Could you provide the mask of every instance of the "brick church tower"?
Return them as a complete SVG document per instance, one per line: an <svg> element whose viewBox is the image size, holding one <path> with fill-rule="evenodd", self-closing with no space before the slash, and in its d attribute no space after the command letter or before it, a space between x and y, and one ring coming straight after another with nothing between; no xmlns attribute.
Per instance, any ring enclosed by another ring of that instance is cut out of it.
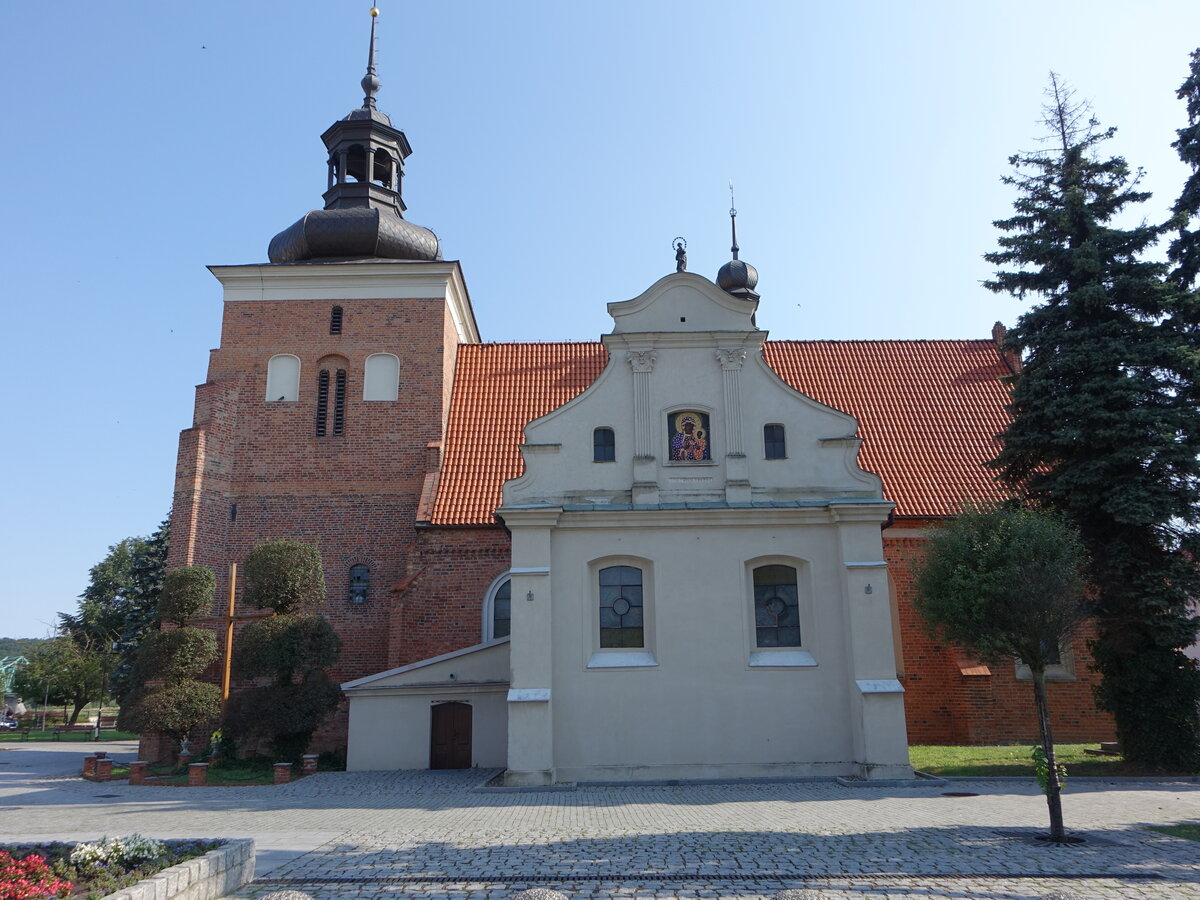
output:
<svg viewBox="0 0 1200 900"><path fill-rule="evenodd" d="M427 475L436 469L447 418L457 347L480 339L458 262L442 260L436 234L403 218L402 166L411 149L406 136L376 107L375 30L373 21L364 102L321 135L329 153L324 208L310 212L271 240L268 264L210 267L225 290L220 346L211 353L206 381L197 387L194 424L181 434L171 526L170 567L201 564L217 574L217 606L224 611L231 567L264 539L293 539L318 543L324 560L329 599L322 610L343 639L343 653L331 676L336 682L377 672L389 665L390 588L405 578L417 510Z"/></svg>

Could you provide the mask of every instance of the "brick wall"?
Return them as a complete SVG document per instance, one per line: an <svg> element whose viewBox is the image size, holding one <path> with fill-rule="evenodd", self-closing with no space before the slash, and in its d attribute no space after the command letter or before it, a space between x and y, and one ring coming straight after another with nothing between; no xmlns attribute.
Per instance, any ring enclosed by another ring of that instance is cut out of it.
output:
<svg viewBox="0 0 1200 900"><path fill-rule="evenodd" d="M211 354L207 381L197 388L194 426L181 433L168 566L199 564L211 567L217 575L215 614L227 610L230 567L264 539L291 539L318 542L323 556L328 597L318 612L329 619L343 640L343 655L329 675L339 682L382 671L402 656L424 658L421 642L408 633L406 651L391 652L393 586L408 577L419 499L429 464L428 444L442 440L457 340L444 299L241 301L225 303L220 347ZM323 364L346 368L345 434L316 437L317 378ZM363 368L368 354L392 352L401 360L398 402L363 402ZM447 609L428 616L417 612L418 595L408 597L408 608L417 619L446 633L429 633L429 647L453 649L478 641L480 593L472 598L474 631L447 617ZM301 359L298 402L266 401L267 362L283 352ZM349 603L349 568L366 564L370 573L368 603ZM344 743L345 711L321 736L323 744ZM342 306L342 333L328 333L333 305Z"/></svg>
<svg viewBox="0 0 1200 900"><path fill-rule="evenodd" d="M910 743L955 743L976 744L1035 741L1038 736L1031 680L1019 679L1013 660L986 667L969 655L938 643L928 636L913 604L912 563L921 556L924 541L919 532L934 523L900 520L894 534L884 531L884 545L893 594L897 605L902 647L901 680L905 689L905 708ZM1089 669L1088 639L1095 636L1091 626L1079 632L1062 658L1071 680L1058 680L1047 684L1051 721L1056 741L1073 742L1114 740L1116 729L1110 716L1096 708L1092 689L1100 677Z"/></svg>

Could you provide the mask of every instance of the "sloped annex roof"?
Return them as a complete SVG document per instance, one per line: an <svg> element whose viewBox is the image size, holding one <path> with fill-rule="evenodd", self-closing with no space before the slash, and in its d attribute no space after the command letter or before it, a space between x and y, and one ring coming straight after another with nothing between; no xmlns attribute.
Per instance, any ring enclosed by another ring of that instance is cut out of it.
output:
<svg viewBox="0 0 1200 900"><path fill-rule="evenodd" d="M998 434L1005 428L1008 391L1001 379L1010 372L992 340L924 340L920 341L767 341L764 353L767 363L791 386L814 399L856 417L863 442L858 464L882 476L885 497L897 504L897 516L934 517L954 514L965 500L1000 498L992 471L983 465L999 451ZM570 400L596 380L607 360L606 349L598 342L466 344L459 347L441 474L428 520L432 525L477 525L493 523L503 483L523 472L519 449L525 424Z"/></svg>

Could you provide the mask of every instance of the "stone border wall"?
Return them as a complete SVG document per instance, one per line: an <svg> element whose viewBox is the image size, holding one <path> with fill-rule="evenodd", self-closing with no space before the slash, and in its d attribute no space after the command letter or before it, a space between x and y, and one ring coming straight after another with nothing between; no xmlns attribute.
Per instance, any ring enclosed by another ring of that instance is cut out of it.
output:
<svg viewBox="0 0 1200 900"><path fill-rule="evenodd" d="M215 900L233 893L253 879L255 870L255 849L253 839L230 839L220 847L203 855L171 867L118 892L107 896L102 900Z"/></svg>

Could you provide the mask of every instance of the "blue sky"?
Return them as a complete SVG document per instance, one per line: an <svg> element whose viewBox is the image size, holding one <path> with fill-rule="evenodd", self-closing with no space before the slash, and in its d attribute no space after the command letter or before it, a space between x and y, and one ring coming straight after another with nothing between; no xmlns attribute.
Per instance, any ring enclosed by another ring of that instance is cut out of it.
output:
<svg viewBox="0 0 1200 900"><path fill-rule="evenodd" d="M1011 324L1024 305L982 289L996 219L1008 214L1013 194L999 182L1011 153L1037 147L1041 98L1050 69L1060 72L1119 134L1109 147L1146 171L1144 186L1156 194L1137 216L1161 219L1186 176L1170 145L1185 113L1174 94L1200 36L1200 6L1193 2L764 2L405 2L381 2L378 103L414 146L404 185L409 218L439 232L445 257L460 259L485 340L593 339L609 326L604 304L633 297L673 267L672 237L688 239L690 269L712 277L728 256L728 179L736 183L741 256L760 269L760 326L781 338L982 338L997 318ZM2 393L4 481L2 635L42 637L87 584L87 571L117 539L153 531L170 504L178 431L191 423L193 396L219 335L221 291L205 265L264 262L269 238L319 203L326 179L320 132L360 103L370 4L340 0L211 0L194 4L61 2L2 5L0 71L5 212L0 221L2 292L15 388Z"/></svg>

